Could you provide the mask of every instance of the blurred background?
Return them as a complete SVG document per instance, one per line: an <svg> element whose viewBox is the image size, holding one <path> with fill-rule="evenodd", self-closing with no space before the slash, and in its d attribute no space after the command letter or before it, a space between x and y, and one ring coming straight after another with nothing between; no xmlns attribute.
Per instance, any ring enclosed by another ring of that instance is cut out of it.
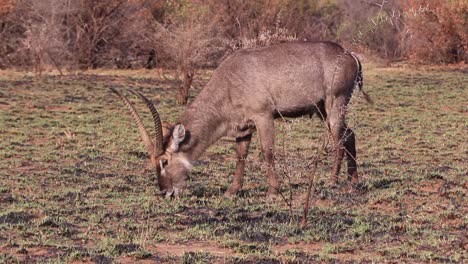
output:
<svg viewBox="0 0 468 264"><path fill-rule="evenodd" d="M395 0L258 0L254 1L234 0L1 0L0 5L0 68L6 68L46 70L50 68L68 69L109 68L139 68L170 67L179 68L216 66L226 55L236 49L267 45L274 42L292 40L326 40L338 42L350 50L376 58L391 61L409 60L419 63L452 63L467 62L468 2L463 0L417 0L413 1Z"/></svg>

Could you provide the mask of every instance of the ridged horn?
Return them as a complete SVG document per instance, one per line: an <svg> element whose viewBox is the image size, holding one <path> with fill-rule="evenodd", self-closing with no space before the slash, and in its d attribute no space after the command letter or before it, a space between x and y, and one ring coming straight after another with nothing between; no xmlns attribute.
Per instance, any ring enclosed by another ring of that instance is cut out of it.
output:
<svg viewBox="0 0 468 264"><path fill-rule="evenodd" d="M146 146L148 153L150 157L154 157L156 155L155 146L151 139L151 138L148 133L148 132L144 126L140 117L132 103L124 96L114 88L110 87L111 91L118 95L122 100L125 104L129 110L131 115L135 122L140 132L143 141Z"/></svg>
<svg viewBox="0 0 468 264"><path fill-rule="evenodd" d="M149 109L153 118L155 129L155 151L156 155L160 155L164 153L163 144L163 133L161 120L156 108L152 102L145 96L139 92L128 88L129 91L141 98Z"/></svg>

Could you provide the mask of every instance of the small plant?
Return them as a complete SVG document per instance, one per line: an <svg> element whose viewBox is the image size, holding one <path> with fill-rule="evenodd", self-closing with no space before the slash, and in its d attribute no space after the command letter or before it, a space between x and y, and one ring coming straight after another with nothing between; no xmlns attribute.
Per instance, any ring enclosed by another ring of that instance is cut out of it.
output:
<svg viewBox="0 0 468 264"><path fill-rule="evenodd" d="M185 252L182 257L181 262L183 264L196 264L209 263L212 258L211 254L210 254L206 252Z"/></svg>

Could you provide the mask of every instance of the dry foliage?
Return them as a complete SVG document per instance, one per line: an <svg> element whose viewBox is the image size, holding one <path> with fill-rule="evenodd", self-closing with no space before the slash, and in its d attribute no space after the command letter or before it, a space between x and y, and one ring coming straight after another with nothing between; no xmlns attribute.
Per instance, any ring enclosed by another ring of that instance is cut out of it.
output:
<svg viewBox="0 0 468 264"><path fill-rule="evenodd" d="M59 69L94 68L103 67L136 68L161 66L180 69L181 91L187 88L195 68L217 65L227 52L242 48L266 46L277 42L295 40L330 40L392 60L405 58L438 63L450 63L466 60L467 38L467 2L462 0L447 1L353 0L270 0L253 1L233 0L101 0L5 0L0 2L0 67L34 68L38 72L53 68Z"/></svg>
<svg viewBox="0 0 468 264"><path fill-rule="evenodd" d="M464 0L445 1L445 0L420 0L416 1L411 1L405 4L405 9L408 14L407 19L407 29L411 33L410 37L406 40L408 47L408 54L411 59L424 62L445 63L455 63L463 61L468 62L468 2ZM420 15L412 15L421 8L426 8L427 11Z"/></svg>
<svg viewBox="0 0 468 264"><path fill-rule="evenodd" d="M182 105L187 104L189 94L189 90L192 84L196 69L208 65L210 61L210 57L222 49L221 43L217 37L216 30L216 25L213 20L210 20L204 8L192 3L179 4L175 6L169 6L168 9L175 11L166 13L162 22L154 21L152 27L153 34L148 37L159 52L159 56L165 59L162 63L167 68L175 68L177 73L175 78L178 82L178 90L177 103Z"/></svg>
<svg viewBox="0 0 468 264"><path fill-rule="evenodd" d="M4 0L0 2L0 16L9 13L15 6L15 1L13 0Z"/></svg>
<svg viewBox="0 0 468 264"><path fill-rule="evenodd" d="M236 38L230 39L225 39L225 41L229 47L229 51L233 51L241 49L245 49L263 47L270 46L270 45L283 42L296 41L298 40L297 36L291 33L288 29L281 26L281 19L280 14L277 14L274 26L270 28L266 28L259 32L257 36L253 38L249 38L245 36L241 36ZM228 55L231 52L227 52Z"/></svg>

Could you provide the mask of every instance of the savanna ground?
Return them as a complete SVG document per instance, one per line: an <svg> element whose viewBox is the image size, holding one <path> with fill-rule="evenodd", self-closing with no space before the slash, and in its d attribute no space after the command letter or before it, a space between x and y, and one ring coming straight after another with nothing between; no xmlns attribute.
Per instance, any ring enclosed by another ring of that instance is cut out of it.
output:
<svg viewBox="0 0 468 264"><path fill-rule="evenodd" d="M128 87L141 91L155 102L163 119L174 122L184 108L174 104L175 91L173 82L158 77L157 72L141 71L101 71L62 77L53 75L38 77L21 73L0 71L0 263L32 262L47 263L155 263L215 263L394 262L463 262L467 260L467 177L468 75L466 70L387 68L365 65L365 88L375 100L375 105L366 104L357 93L350 107L349 122L358 136L358 157L362 182L357 192L348 192L343 173L339 187L330 184L331 158L320 164L314 187L308 226L302 231L298 224L307 181L307 165L319 145L323 129L319 119L300 118L289 122L277 122L277 149L278 171L284 182L282 189L287 198L290 190L293 194L293 216L283 199L273 201L265 197L267 187L258 144L255 139L249 155L244 188L237 198L222 198L235 168L233 141L227 138L212 146L196 165L188 181L189 188L180 199L167 201L160 197L154 174L145 170L146 155L137 130L122 103L106 88L111 86L122 89ZM136 104L149 127L152 123L144 105L126 93ZM194 86L201 88L212 72L204 72ZM291 184L286 184L285 173L291 177Z"/></svg>

